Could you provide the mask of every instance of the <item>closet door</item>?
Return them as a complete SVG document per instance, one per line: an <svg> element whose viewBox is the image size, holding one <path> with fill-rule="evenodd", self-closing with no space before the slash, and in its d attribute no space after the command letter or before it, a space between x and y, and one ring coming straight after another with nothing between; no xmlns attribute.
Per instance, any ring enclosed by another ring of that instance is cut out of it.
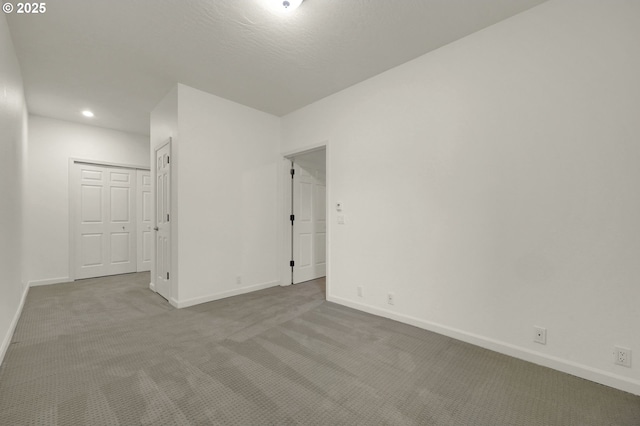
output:
<svg viewBox="0 0 640 426"><path fill-rule="evenodd" d="M135 272L137 268L136 256L135 171L130 169L75 163L76 190L74 199L75 217L75 278L79 279Z"/></svg>
<svg viewBox="0 0 640 426"><path fill-rule="evenodd" d="M151 179L150 172L146 170L137 170L137 201L136 205L137 223L137 272L147 271L151 271L153 238L154 239L152 228L153 226L152 219L152 198Z"/></svg>

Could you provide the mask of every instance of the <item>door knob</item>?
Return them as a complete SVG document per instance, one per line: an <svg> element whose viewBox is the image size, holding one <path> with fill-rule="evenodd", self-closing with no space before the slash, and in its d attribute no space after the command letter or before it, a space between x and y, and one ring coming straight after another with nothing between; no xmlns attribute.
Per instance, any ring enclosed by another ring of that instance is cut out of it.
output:
<svg viewBox="0 0 640 426"><path fill-rule="evenodd" d="M158 231L159 229L156 225L154 228L155 231Z"/></svg>

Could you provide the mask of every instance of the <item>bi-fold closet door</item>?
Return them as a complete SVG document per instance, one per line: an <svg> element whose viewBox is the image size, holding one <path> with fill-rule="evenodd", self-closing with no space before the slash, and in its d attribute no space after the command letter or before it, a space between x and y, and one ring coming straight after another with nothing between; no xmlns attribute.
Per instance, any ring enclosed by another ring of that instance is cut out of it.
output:
<svg viewBox="0 0 640 426"><path fill-rule="evenodd" d="M138 246L141 242L144 251L144 237L151 238L150 232L144 233L146 224L142 222L141 239L138 235L138 221L145 217L145 206L150 216L150 197L138 196L136 192L137 173L135 169L106 166L74 162L72 173L72 201L74 228L74 247L75 279L79 279L127 273L138 271ZM140 206L136 206L136 197L140 199ZM141 214L137 214L137 208L142 209ZM150 256L141 253L142 258Z"/></svg>

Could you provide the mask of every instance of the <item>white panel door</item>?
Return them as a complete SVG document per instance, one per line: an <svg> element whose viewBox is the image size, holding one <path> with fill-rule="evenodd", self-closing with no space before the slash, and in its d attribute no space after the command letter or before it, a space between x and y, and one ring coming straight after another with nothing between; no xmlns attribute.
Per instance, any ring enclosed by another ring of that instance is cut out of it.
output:
<svg viewBox="0 0 640 426"><path fill-rule="evenodd" d="M156 151L155 202L156 218L155 255L156 255L154 279L155 290L168 301L171 297L170 264L170 239L171 233L170 220L171 190L170 144L168 143Z"/></svg>
<svg viewBox="0 0 640 426"><path fill-rule="evenodd" d="M80 279L134 272L136 271L136 248L135 191L135 174L134 170L74 163L77 184L74 201L76 225L75 240L75 278Z"/></svg>
<svg viewBox="0 0 640 426"><path fill-rule="evenodd" d="M151 176L149 171L145 170L137 170L137 201L136 205L137 223L137 272L150 271L152 260L152 246L153 242L152 219L152 207Z"/></svg>
<svg viewBox="0 0 640 426"><path fill-rule="evenodd" d="M295 164L293 205L294 203L293 250L294 257L293 280L294 284L326 276L326 188L324 172L318 170L311 167Z"/></svg>
<svg viewBox="0 0 640 426"><path fill-rule="evenodd" d="M314 205L315 209L314 214L314 258L313 262L314 268L314 274L316 277L322 277L326 275L326 232L327 228L326 219L326 177L324 172L320 171L316 171L314 186Z"/></svg>

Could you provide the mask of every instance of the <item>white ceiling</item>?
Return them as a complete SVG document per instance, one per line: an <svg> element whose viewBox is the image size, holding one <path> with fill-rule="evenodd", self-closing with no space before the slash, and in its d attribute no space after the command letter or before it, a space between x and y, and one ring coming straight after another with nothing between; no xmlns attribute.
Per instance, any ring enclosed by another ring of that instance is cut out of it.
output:
<svg viewBox="0 0 640 426"><path fill-rule="evenodd" d="M306 0L295 13L285 16L275 14L265 8L262 0L54 0L46 2L46 13L38 15L6 15L23 74L29 111L34 114L144 134L149 133L149 113L168 91L179 82L275 115L283 115L543 2L545 0ZM97 116L89 121L79 115L83 108L91 108Z"/></svg>
<svg viewBox="0 0 640 426"><path fill-rule="evenodd" d="M321 149L317 149L312 151L297 155L292 158L294 162L304 167L310 167L322 171L326 171L326 147Z"/></svg>

